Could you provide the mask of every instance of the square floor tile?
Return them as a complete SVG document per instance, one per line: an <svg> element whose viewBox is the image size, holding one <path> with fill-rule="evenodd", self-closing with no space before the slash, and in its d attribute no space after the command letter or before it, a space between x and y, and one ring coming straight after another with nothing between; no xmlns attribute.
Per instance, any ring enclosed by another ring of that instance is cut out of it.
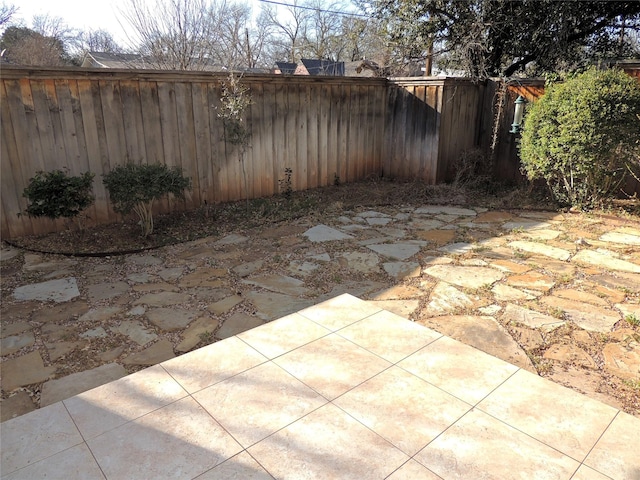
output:
<svg viewBox="0 0 640 480"><path fill-rule="evenodd" d="M618 410L521 369L477 405L478 408L550 446L581 462L616 415Z"/></svg>
<svg viewBox="0 0 640 480"><path fill-rule="evenodd" d="M442 337L435 341L399 363L397 365L464 401L474 404L481 400L516 371L517 367L464 344L446 337Z"/></svg>
<svg viewBox="0 0 640 480"><path fill-rule="evenodd" d="M328 399L332 399L340 395L392 365L390 363L335 334L331 334L273 360L288 372L315 390Z"/></svg>
<svg viewBox="0 0 640 480"><path fill-rule="evenodd" d="M83 436L87 439L98 435L186 396L187 392L160 366L156 365L65 400L64 403Z"/></svg>
<svg viewBox="0 0 640 480"><path fill-rule="evenodd" d="M1 427L0 472L2 476L63 451L71 447L82 443L83 439L61 401L25 415L3 422Z"/></svg>
<svg viewBox="0 0 640 480"><path fill-rule="evenodd" d="M22 480L47 479L52 480L56 479L63 480L104 480L105 478L88 448L86 444L83 443L56 454L51 457L41 460L2 478L4 480Z"/></svg>
<svg viewBox="0 0 640 480"><path fill-rule="evenodd" d="M326 399L273 363L266 363L244 372L203 390L192 396L245 448L273 433L326 403Z"/></svg>
<svg viewBox="0 0 640 480"><path fill-rule="evenodd" d="M268 473L245 451L244 451L198 477L194 480L273 480L273 477Z"/></svg>
<svg viewBox="0 0 640 480"><path fill-rule="evenodd" d="M330 333L330 331L314 322L296 313L295 313L269 323L263 326L249 330L238 335L239 338L247 343L252 347L265 356L270 359L281 355Z"/></svg>
<svg viewBox="0 0 640 480"><path fill-rule="evenodd" d="M425 467L414 460L411 459L390 475L386 480L442 480L442 478L429 470Z"/></svg>
<svg viewBox="0 0 640 480"><path fill-rule="evenodd" d="M518 479L527 480L548 480L569 479L579 466L578 462L543 444L521 432L478 410L474 410L467 414L415 456L414 459L442 477L448 479L473 479L480 478L490 480Z"/></svg>
<svg viewBox="0 0 640 480"><path fill-rule="evenodd" d="M360 385L334 400L335 404L408 455L413 455L468 411L471 406L417 377L397 367L392 367Z"/></svg>
<svg viewBox="0 0 640 480"><path fill-rule="evenodd" d="M617 479L640 479L640 419L620 411L616 417L584 461L585 464L602 473Z"/></svg>
<svg viewBox="0 0 640 480"><path fill-rule="evenodd" d="M408 356L442 336L441 334L430 329L417 324L397 315L387 311L381 311L349 326L339 331L338 334L393 363L397 362Z"/></svg>
<svg viewBox="0 0 640 480"><path fill-rule="evenodd" d="M611 477L602 474L598 472L583 464L579 468L575 474L571 478L571 480L611 480Z"/></svg>
<svg viewBox="0 0 640 480"><path fill-rule="evenodd" d="M383 479L408 460L407 456L332 404L328 404L324 406L255 445L247 451L277 479L338 479L342 480Z"/></svg>
<svg viewBox="0 0 640 480"><path fill-rule="evenodd" d="M310 319L331 330L337 330L381 311L379 307L372 305L349 294L344 294L332 299L300 311L298 313L309 319Z"/></svg>
<svg viewBox="0 0 640 480"><path fill-rule="evenodd" d="M163 368L183 386L189 393L193 393L267 361L265 357L244 342L235 337L231 337L162 363Z"/></svg>
<svg viewBox="0 0 640 480"><path fill-rule="evenodd" d="M242 448L194 399L187 397L87 441L88 445L105 475L111 479L192 478L208 470L240 452Z"/></svg>

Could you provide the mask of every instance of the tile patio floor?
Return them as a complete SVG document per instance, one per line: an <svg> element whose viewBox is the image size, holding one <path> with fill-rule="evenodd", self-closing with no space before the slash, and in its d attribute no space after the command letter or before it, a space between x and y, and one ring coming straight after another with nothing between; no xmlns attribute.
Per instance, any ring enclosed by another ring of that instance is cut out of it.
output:
<svg viewBox="0 0 640 480"><path fill-rule="evenodd" d="M349 295L333 299L1 424L1 479L179 479L461 479L640 479L640 420Z"/></svg>

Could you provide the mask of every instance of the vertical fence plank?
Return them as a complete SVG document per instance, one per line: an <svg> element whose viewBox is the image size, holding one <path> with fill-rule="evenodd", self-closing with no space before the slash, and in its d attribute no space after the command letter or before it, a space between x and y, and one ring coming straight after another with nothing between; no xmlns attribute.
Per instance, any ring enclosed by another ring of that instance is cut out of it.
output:
<svg viewBox="0 0 640 480"><path fill-rule="evenodd" d="M192 178L198 178L194 180L193 189L195 192L198 188L198 194L201 204L205 203L210 204L215 202L215 198L213 190L213 177L211 144L209 136L210 129L209 118L209 108L207 96L207 84L198 82L192 85L192 102L193 110L195 142L196 168L196 172L191 172Z"/></svg>

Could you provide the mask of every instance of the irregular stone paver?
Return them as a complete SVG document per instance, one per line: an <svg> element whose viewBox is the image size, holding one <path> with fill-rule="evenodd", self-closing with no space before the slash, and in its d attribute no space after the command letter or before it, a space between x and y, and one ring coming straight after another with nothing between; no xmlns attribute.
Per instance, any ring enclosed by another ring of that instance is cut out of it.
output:
<svg viewBox="0 0 640 480"><path fill-rule="evenodd" d="M344 240L353 239L354 237L327 226L325 225L318 225L311 228L302 234L305 236L312 242L322 242Z"/></svg>
<svg viewBox="0 0 640 480"><path fill-rule="evenodd" d="M296 260L291 262L288 268L289 272L295 275L307 276L310 275L318 269L319 265L309 262Z"/></svg>
<svg viewBox="0 0 640 480"><path fill-rule="evenodd" d="M596 364L592 357L582 349L572 344L554 344L547 349L543 355L544 358L572 364L576 364L581 366L593 369L597 368Z"/></svg>
<svg viewBox="0 0 640 480"><path fill-rule="evenodd" d="M135 353L125 358L122 362L127 365L154 365L175 357L172 345L168 340L162 339L151 346L140 352Z"/></svg>
<svg viewBox="0 0 640 480"><path fill-rule="evenodd" d="M474 303L470 297L453 286L444 282L439 282L433 289L430 296L430 300L423 312L421 314L422 318L427 317L449 314L454 312L459 309L466 309L472 307Z"/></svg>
<svg viewBox="0 0 640 480"><path fill-rule="evenodd" d="M640 230L628 228L629 229L617 229L613 231L606 233L599 238L603 241L630 245L640 245Z"/></svg>
<svg viewBox="0 0 640 480"><path fill-rule="evenodd" d="M493 305L489 305L482 307L478 307L478 312L482 314L483 315L490 316L494 316L502 310L502 306L495 304L491 304Z"/></svg>
<svg viewBox="0 0 640 480"><path fill-rule="evenodd" d="M416 232L416 236L421 239L438 244L444 244L449 242L455 238L456 232L453 230L440 230L436 229L434 230L430 230L420 231Z"/></svg>
<svg viewBox="0 0 640 480"><path fill-rule="evenodd" d="M87 295L92 302L96 302L113 298L128 292L130 286L125 282L115 282L111 283L103 283L87 286Z"/></svg>
<svg viewBox="0 0 640 480"><path fill-rule="evenodd" d="M401 284L397 284L384 289L370 296L374 300L395 300L419 298L423 295L423 291L412 286Z"/></svg>
<svg viewBox="0 0 640 480"><path fill-rule="evenodd" d="M182 336L183 340L176 346L176 351L181 352L185 352L190 350L203 340L203 337L210 335L212 341L213 339L213 334L219 325L219 320L208 317L200 317L191 323L187 329L183 331Z"/></svg>
<svg viewBox="0 0 640 480"><path fill-rule="evenodd" d="M600 332L606 332L610 331L614 324L618 322L621 318L620 314L611 310L608 310L597 306L553 296L548 296L539 300L545 305L563 311L569 319L585 330Z"/></svg>
<svg viewBox="0 0 640 480"><path fill-rule="evenodd" d="M384 244L368 245L369 248L379 254L394 260L405 260L411 257L420 251L420 246L418 245L407 243L396 243L392 244Z"/></svg>
<svg viewBox="0 0 640 480"><path fill-rule="evenodd" d="M420 264L416 262L386 262L388 263L383 263L383 267L386 273L395 278L400 280L404 278L411 278L420 276Z"/></svg>
<svg viewBox="0 0 640 480"><path fill-rule="evenodd" d="M2 422L25 414L35 410L36 406L27 392L23 391L18 391L17 393L5 399L0 400L0 422Z"/></svg>
<svg viewBox="0 0 640 480"><path fill-rule="evenodd" d="M242 243L244 243L249 240L248 237L236 234L229 234L215 242L214 245L218 246L235 245Z"/></svg>
<svg viewBox="0 0 640 480"><path fill-rule="evenodd" d="M619 303L614 306L621 311L622 315L626 318L627 316L634 317L640 322L640 304L625 304Z"/></svg>
<svg viewBox="0 0 640 480"><path fill-rule="evenodd" d="M363 212L357 214L356 217L365 218L390 218L390 215L380 212L369 210L371 211L367 211Z"/></svg>
<svg viewBox="0 0 640 480"><path fill-rule="evenodd" d="M126 370L120 365L116 363L110 363L99 367L69 375L62 378L48 381L43 384L40 405L43 407L66 399L91 389L118 379L127 375Z"/></svg>
<svg viewBox="0 0 640 480"><path fill-rule="evenodd" d="M543 243L522 241L515 241L507 244L512 248L541 255L559 260L567 261L571 257L571 253L566 250L550 246Z"/></svg>
<svg viewBox="0 0 640 480"><path fill-rule="evenodd" d="M304 282L295 278L281 275L266 275L243 280L243 283L257 286L272 291L288 295L305 295L309 293L309 289L304 286Z"/></svg>
<svg viewBox="0 0 640 480"><path fill-rule="evenodd" d="M512 326L511 328L516 334L515 338L521 346L528 350L532 350L537 349L543 346L545 342L540 332L526 327L516 326Z"/></svg>
<svg viewBox="0 0 640 480"><path fill-rule="evenodd" d="M146 283L142 284L134 285L132 289L135 292L143 293L158 292L179 292L180 290L178 287L172 284L164 282L154 282L152 283Z"/></svg>
<svg viewBox="0 0 640 480"><path fill-rule="evenodd" d="M477 267L469 266L469 267L449 265L434 265L424 270L424 273L432 276L449 283L463 287L475 289L481 288L485 286L490 285L503 278L503 273L491 268L485 267Z"/></svg>
<svg viewBox="0 0 640 480"><path fill-rule="evenodd" d="M133 302L133 305L145 305L153 307L161 307L174 305L183 303L189 301L189 297L186 293L166 292L161 293L153 293L147 294Z"/></svg>
<svg viewBox="0 0 640 480"><path fill-rule="evenodd" d="M4 262L12 259L18 256L21 252L20 250L8 247L8 248L4 247L0 248L0 261Z"/></svg>
<svg viewBox="0 0 640 480"><path fill-rule="evenodd" d="M216 337L222 340L264 324L263 320L256 316L250 316L243 312L239 312L234 314L226 320L216 334Z"/></svg>
<svg viewBox="0 0 640 480"><path fill-rule="evenodd" d="M535 271L531 272L528 272L524 274L511 276L506 279L507 284L517 287L528 289L539 290L545 292L551 289L555 284L554 280L550 277Z"/></svg>
<svg viewBox="0 0 640 480"><path fill-rule="evenodd" d="M193 311L180 309L168 308L156 308L148 311L146 315L149 321L163 330L168 331L174 331L182 328L186 328L189 323L196 317L197 313Z"/></svg>
<svg viewBox="0 0 640 480"><path fill-rule="evenodd" d="M527 263L533 267L541 269L553 275L558 276L571 277L575 276L576 270L576 265L566 261L560 261L548 258L549 257L539 257L533 256L527 259Z"/></svg>
<svg viewBox="0 0 640 480"><path fill-rule="evenodd" d="M565 321L513 304L507 304L503 313L502 320L506 323L516 322L514 323L525 325L532 328L536 328L546 332L552 331L566 323Z"/></svg>
<svg viewBox="0 0 640 480"><path fill-rule="evenodd" d="M369 225L374 226L383 226L388 224L393 221L391 218L383 218L374 217L370 218L365 219Z"/></svg>
<svg viewBox="0 0 640 480"><path fill-rule="evenodd" d="M627 344L615 343L608 343L603 350L603 354L605 361L605 368L619 377L631 380L638 380L640 377L640 344L637 342L631 342Z"/></svg>
<svg viewBox="0 0 640 480"><path fill-rule="evenodd" d="M572 257L572 261L581 264L585 264L607 269L635 273L640 273L640 265L623 260L618 259L600 252L589 250L582 250Z"/></svg>
<svg viewBox="0 0 640 480"><path fill-rule="evenodd" d="M430 205L426 206L420 207L413 211L417 215L424 214L434 215L441 214L459 216L476 216L477 212L473 210L459 207L448 206L434 205Z"/></svg>
<svg viewBox="0 0 640 480"><path fill-rule="evenodd" d="M526 355L505 329L494 318L487 316L473 316L461 315L459 316L445 316L429 318L418 322L453 338L522 368L535 373L535 369Z"/></svg>
<svg viewBox="0 0 640 480"><path fill-rule="evenodd" d="M207 308L211 313L219 315L224 314L243 301L242 297L238 295L233 295L226 298L211 304Z"/></svg>
<svg viewBox="0 0 640 480"><path fill-rule="evenodd" d="M540 240L551 240L555 239L560 236L562 232L557 230L541 229L536 230L530 230L523 232L523 236L533 239Z"/></svg>
<svg viewBox="0 0 640 480"><path fill-rule="evenodd" d="M506 272L519 274L524 273L532 269L531 267L517 263L507 260L495 260L490 262L490 266Z"/></svg>
<svg viewBox="0 0 640 480"><path fill-rule="evenodd" d="M452 255L462 255L467 253L473 251L474 245L469 243L463 242L460 242L451 244L438 248L438 250Z"/></svg>
<svg viewBox="0 0 640 480"><path fill-rule="evenodd" d="M227 297L232 294L231 290L224 288L216 288L200 287L191 289L189 293L199 301L202 302L210 303L219 301Z"/></svg>
<svg viewBox="0 0 640 480"><path fill-rule="evenodd" d="M2 379L2 388L5 392L9 392L18 387L42 382L50 378L56 370L56 366L45 367L42 358L38 352L34 351L25 355L4 361L0 365L0 371Z"/></svg>
<svg viewBox="0 0 640 480"><path fill-rule="evenodd" d="M0 354L3 356L10 355L16 352L25 347L33 345L35 342L35 338L32 332L28 332L20 335L11 336L3 338L0 342Z"/></svg>
<svg viewBox="0 0 640 480"><path fill-rule="evenodd" d="M589 280L596 283L609 288L621 290L624 294L625 292L640 293L640 275L636 274L630 274L616 273L616 276L608 275L593 275L589 277Z"/></svg>
<svg viewBox="0 0 640 480"><path fill-rule="evenodd" d="M149 283L153 277L150 274L146 273L133 273L128 275L127 276L127 280L132 281L130 282L138 283L142 284Z"/></svg>
<svg viewBox="0 0 640 480"><path fill-rule="evenodd" d="M421 218L417 217L419 218L414 218L409 222L407 226L412 229L424 231L431 231L439 229L445 225L443 221L427 218Z"/></svg>
<svg viewBox="0 0 640 480"><path fill-rule="evenodd" d="M157 273L159 277L166 282L177 280L184 272L183 267L174 267L172 268L167 268L162 270Z"/></svg>
<svg viewBox="0 0 640 480"><path fill-rule="evenodd" d="M605 300L598 296L594 294L573 289L556 289L553 293L554 296L576 301L588 303L601 306L608 306L608 304Z"/></svg>
<svg viewBox="0 0 640 480"><path fill-rule="evenodd" d="M90 309L89 311L79 317L78 321L82 322L103 321L108 319L121 312L121 307L115 306L110 306L106 307L99 307Z"/></svg>
<svg viewBox="0 0 640 480"><path fill-rule="evenodd" d="M12 296L17 300L26 301L30 300L45 301L53 301L59 303L66 302L80 295L75 277L58 279L40 283L22 286L15 289Z"/></svg>
<svg viewBox="0 0 640 480"><path fill-rule="evenodd" d="M256 316L264 320L273 320L301 310L317 302L312 299L302 299L292 296L270 292L249 292L246 296L249 301L257 308Z"/></svg>
<svg viewBox="0 0 640 480"><path fill-rule="evenodd" d="M380 270L378 263L379 259L378 255L371 253L347 252L339 255L339 258L344 258L347 262L347 267L351 270L357 271L363 273L369 273L376 272Z"/></svg>
<svg viewBox="0 0 640 480"><path fill-rule="evenodd" d="M137 344L141 346L155 340L158 336L146 327L141 322L135 321L123 321L116 327L111 329L111 330L122 334L128 337Z"/></svg>
<svg viewBox="0 0 640 480"><path fill-rule="evenodd" d="M507 221L513 218L513 214L508 212L500 211L488 211L481 214L477 216L476 221L482 223L498 223L502 222Z"/></svg>
<svg viewBox="0 0 640 480"><path fill-rule="evenodd" d="M527 231L539 229L547 229L552 225L547 222L535 221L524 219L512 219L514 220L505 223L501 226L504 230Z"/></svg>
<svg viewBox="0 0 640 480"><path fill-rule="evenodd" d="M87 312L89 309L89 305L83 301L75 301L64 304L49 306L33 313L32 317L32 321L40 323L55 323L68 321Z"/></svg>
<svg viewBox="0 0 640 480"><path fill-rule="evenodd" d="M15 335L24 332L33 328L33 326L27 322L16 322L18 323L6 324L4 323L0 324L0 338L4 338L6 337Z"/></svg>
<svg viewBox="0 0 640 480"><path fill-rule="evenodd" d="M80 334L80 337L88 339L97 338L104 338L108 336L108 335L104 328L102 327L96 327L96 328L88 330Z"/></svg>
<svg viewBox="0 0 640 480"><path fill-rule="evenodd" d="M531 300L535 298L534 296L510 286L501 283L495 285L491 290L496 300L509 302L510 301L527 300Z"/></svg>
<svg viewBox="0 0 640 480"><path fill-rule="evenodd" d="M410 317L418 310L420 302L419 300L386 300L382 301L374 300L370 300L367 302L381 309L386 310L406 318Z"/></svg>
<svg viewBox="0 0 640 480"><path fill-rule="evenodd" d="M228 275L226 269L216 268L201 268L192 273L184 275L179 282L180 287L186 288L197 287L220 287L223 283L223 277Z"/></svg>
<svg viewBox="0 0 640 480"><path fill-rule="evenodd" d="M126 314L128 316L138 316L142 315L146 313L146 309L144 305L139 305L129 310Z"/></svg>
<svg viewBox="0 0 640 480"><path fill-rule="evenodd" d="M49 355L50 361L54 362L71 352L78 348L82 348L88 344L88 340L82 340L78 341L65 341L45 342L45 346Z"/></svg>
<svg viewBox="0 0 640 480"><path fill-rule="evenodd" d="M246 277L254 273L260 269L264 264L264 260L257 260L250 262L244 263L233 268L232 271L236 274L241 277Z"/></svg>

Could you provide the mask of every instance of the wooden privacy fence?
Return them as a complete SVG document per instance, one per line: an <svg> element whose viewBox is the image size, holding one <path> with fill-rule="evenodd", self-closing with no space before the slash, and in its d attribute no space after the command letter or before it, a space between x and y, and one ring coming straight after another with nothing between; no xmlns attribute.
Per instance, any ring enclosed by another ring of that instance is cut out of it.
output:
<svg viewBox="0 0 640 480"><path fill-rule="evenodd" d="M521 182L516 136L508 133L513 116L513 102L519 93L531 101L543 94L543 82L524 80L507 87L505 100L498 109L500 82L473 83L461 78L419 78L393 79L264 75L245 75L241 81L249 90L252 100L245 117L250 135L250 146L243 157L224 141L223 121L219 116L221 85L227 75L195 72L148 71L92 69L32 69L4 67L0 71L1 234L4 239L65 229L64 222L18 216L28 206L22 192L36 172L66 169L73 176L88 171L94 173L95 204L88 210L89 226L117 221L121 218L112 210L101 177L115 166L126 162L163 164L182 167L194 186L185 201L167 200L157 204L157 213L197 208L201 205L277 194L286 169L291 169L291 187L298 191L343 182L353 182L372 176L384 176L406 181L419 180L433 184L453 179L456 161L466 149L480 148L492 160L495 177ZM626 191L640 193L640 184L630 182Z"/></svg>
<svg viewBox="0 0 640 480"><path fill-rule="evenodd" d="M169 200L158 204L158 212L196 208L202 204L276 195L287 168L292 169L292 188L298 190L330 185L335 181L350 182L381 175L407 180L420 179L432 183L446 179L448 162L476 141L479 94L475 85L460 79L408 79L392 83L384 79L266 75L246 75L241 82L249 88L252 101L245 118L252 138L242 162L236 149L224 143L223 126L219 113L222 75L189 72L57 69L29 69L4 67L0 73L2 192L2 233L3 239L64 229L63 222L17 215L27 207L22 192L36 172L66 169L72 176L88 171L94 173L95 204L89 210L89 225L113 222L121 218L111 209L101 176L125 161L181 166L194 185L185 202Z"/></svg>

